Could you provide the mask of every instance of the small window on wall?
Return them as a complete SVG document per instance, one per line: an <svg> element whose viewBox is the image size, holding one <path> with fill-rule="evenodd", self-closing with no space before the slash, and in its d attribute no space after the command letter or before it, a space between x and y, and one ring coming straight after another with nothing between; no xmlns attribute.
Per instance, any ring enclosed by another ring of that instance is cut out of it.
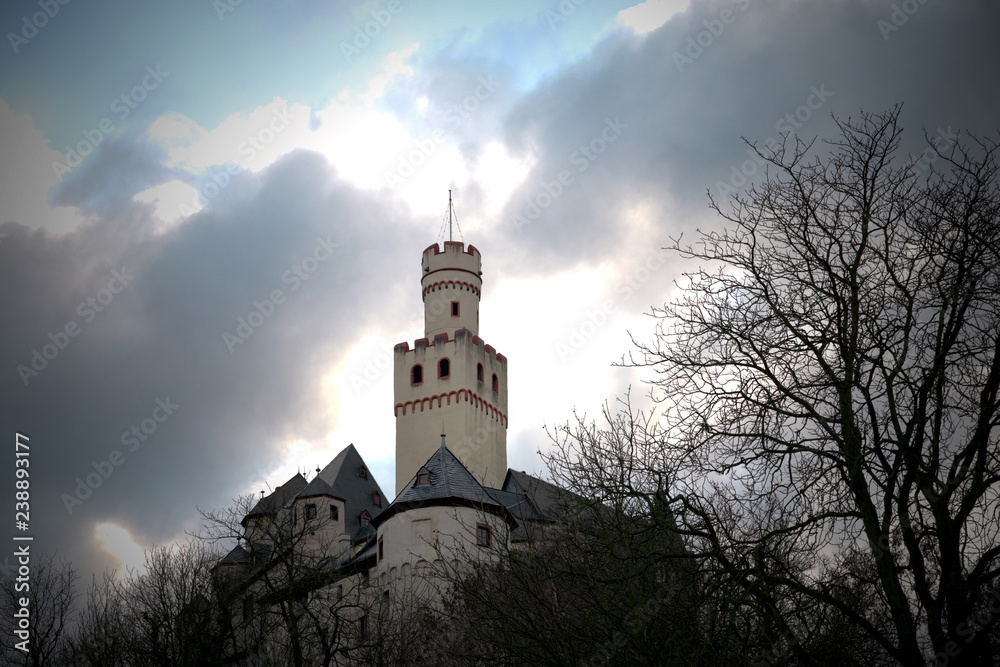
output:
<svg viewBox="0 0 1000 667"><path fill-rule="evenodd" d="M338 509L336 505L330 505L330 521L339 521L339 513Z"/></svg>
<svg viewBox="0 0 1000 667"><path fill-rule="evenodd" d="M483 366L480 362L477 366L477 379L480 383L484 381L484 370Z"/></svg>
<svg viewBox="0 0 1000 667"><path fill-rule="evenodd" d="M447 359L441 359L438 365L438 378L446 378L450 376L450 361Z"/></svg>
<svg viewBox="0 0 1000 667"><path fill-rule="evenodd" d="M490 528L484 524L477 524L477 546L490 548L491 544L491 535Z"/></svg>
<svg viewBox="0 0 1000 667"><path fill-rule="evenodd" d="M494 393L498 393L499 387L497 374L493 374L492 377L492 390Z"/></svg>
<svg viewBox="0 0 1000 667"><path fill-rule="evenodd" d="M383 538L379 538L378 543L378 560L380 563L382 559L383 561Z"/></svg>
<svg viewBox="0 0 1000 667"><path fill-rule="evenodd" d="M451 313L452 317L459 317L460 311L460 306L458 301L451 301Z"/></svg>
<svg viewBox="0 0 1000 667"><path fill-rule="evenodd" d="M305 510L305 518L307 521L316 519L317 515L317 506L314 504L307 504Z"/></svg>
<svg viewBox="0 0 1000 667"><path fill-rule="evenodd" d="M417 364L412 367L411 372L411 385L417 385L422 383L423 379L423 370L421 364Z"/></svg>

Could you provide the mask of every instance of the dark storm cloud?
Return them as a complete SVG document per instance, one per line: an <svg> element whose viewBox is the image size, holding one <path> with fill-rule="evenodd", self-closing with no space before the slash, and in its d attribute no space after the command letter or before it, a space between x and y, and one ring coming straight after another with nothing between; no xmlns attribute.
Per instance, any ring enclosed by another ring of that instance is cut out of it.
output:
<svg viewBox="0 0 1000 667"><path fill-rule="evenodd" d="M996 2L905 2L907 12L893 14L899 2L778 2L718 0L698 3L657 30L639 39L624 31L610 35L587 59L566 69L521 99L506 121L506 144L514 155L536 155L538 161L509 202L492 245L499 256L517 258L522 269L543 273L580 262L593 262L629 242L613 219L624 205L647 198L671 201L685 221L662 221L662 238L710 219L705 189L740 184L739 168L748 158L740 137L762 142L790 129L802 137L832 134L831 113L843 118L865 111L885 111L898 101L904 103L903 123L908 129L904 150L920 153L926 146L921 132L965 128L981 133L996 130L999 89L990 82L992 64L1000 58L1000 47L989 32L1000 16Z"/></svg>
<svg viewBox="0 0 1000 667"><path fill-rule="evenodd" d="M17 324L0 333L0 383L4 431L22 430L32 435L33 501L37 532L45 545L66 552L71 545L88 544L95 521L116 520L142 544L166 541L197 517L196 507L216 507L266 472L260 465L274 457L276 444L288 437L320 440L330 426L314 418L328 408L317 403L319 374L354 342L357 334L379 313L394 309L395 267L413 262L413 248L422 246L402 212L384 198L363 194L338 180L322 157L297 151L237 185L246 195L218 205L161 234L149 206L136 204L67 235L57 236L6 223L0 250L0 299L5 305L4 320ZM63 494L76 495L78 482L103 469L112 473L69 515ZM73 557L78 567L101 567L93 552ZM118 466L104 465L117 452Z"/></svg>

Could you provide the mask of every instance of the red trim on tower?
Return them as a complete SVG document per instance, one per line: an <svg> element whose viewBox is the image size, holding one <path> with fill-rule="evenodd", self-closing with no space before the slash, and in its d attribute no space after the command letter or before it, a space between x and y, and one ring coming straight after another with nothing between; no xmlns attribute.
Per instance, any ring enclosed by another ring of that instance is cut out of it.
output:
<svg viewBox="0 0 1000 667"><path fill-rule="evenodd" d="M480 280L482 280L481 276L477 273L466 269L455 267L442 267L444 268L437 269L424 273L423 280L430 276L438 272L443 271L449 271L464 272L474 276Z"/></svg>
<svg viewBox="0 0 1000 667"><path fill-rule="evenodd" d="M477 408L488 413L492 417L501 422L505 427L509 424L507 415L491 403L470 390L465 388L455 391L445 392L435 395L421 398L401 404L395 404L394 409L395 416L400 416L400 408L402 408L402 415L406 415L408 406L412 408L411 413L417 412L417 404L421 405L419 410L423 411L425 403L433 407L433 400L437 398L440 409L442 398L448 397L450 405L450 396L455 393L456 399L461 399L464 393L467 400Z"/></svg>

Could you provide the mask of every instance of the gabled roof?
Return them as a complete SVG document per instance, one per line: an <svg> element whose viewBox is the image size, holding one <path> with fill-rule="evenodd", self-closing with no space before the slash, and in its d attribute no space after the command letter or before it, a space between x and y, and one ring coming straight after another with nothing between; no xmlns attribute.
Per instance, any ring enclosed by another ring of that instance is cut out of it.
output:
<svg viewBox="0 0 1000 667"><path fill-rule="evenodd" d="M528 501L519 503L516 509L511 507L511 512L520 518L535 521L562 522L568 518L568 507L581 504L582 498L549 482L524 472L508 469L502 490Z"/></svg>
<svg viewBox="0 0 1000 667"><path fill-rule="evenodd" d="M331 486L319 476L317 475L305 488L296 495L296 499L302 499L321 496L328 496L342 500L346 500L338 496Z"/></svg>
<svg viewBox="0 0 1000 667"><path fill-rule="evenodd" d="M378 493L380 498L386 499L377 482L353 444L351 444L343 450L314 478L314 482L318 479L326 483L332 491L332 496L345 500L345 529L350 535L352 541L356 540L362 527L360 523L360 516L366 509L374 520L383 511L383 507L376 506L373 501L373 494ZM359 476L359 471L363 466L367 471L366 479Z"/></svg>
<svg viewBox="0 0 1000 667"><path fill-rule="evenodd" d="M279 510L290 505L296 496L308 485L302 474L297 473L284 484L279 486L270 494L262 498L243 519L241 523L245 526L248 520L253 517L274 514Z"/></svg>
<svg viewBox="0 0 1000 667"><path fill-rule="evenodd" d="M250 553L241 546L238 545L228 553L217 565L236 565L249 564L251 561Z"/></svg>
<svg viewBox="0 0 1000 667"><path fill-rule="evenodd" d="M400 493L383 513L373 519L373 525L377 526L396 513L417 507L436 506L465 506L476 507L504 517L511 524L517 523L504 504L490 494L475 478L472 474L443 443L402 489ZM423 472L429 473L429 484L417 484L418 475Z"/></svg>

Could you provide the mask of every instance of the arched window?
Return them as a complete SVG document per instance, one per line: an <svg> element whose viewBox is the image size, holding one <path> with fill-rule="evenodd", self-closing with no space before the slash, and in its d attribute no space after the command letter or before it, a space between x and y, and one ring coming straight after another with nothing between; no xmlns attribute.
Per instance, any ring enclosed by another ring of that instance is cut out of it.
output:
<svg viewBox="0 0 1000 667"><path fill-rule="evenodd" d="M480 362L477 366L477 379L480 383L484 381L484 370L483 366Z"/></svg>
<svg viewBox="0 0 1000 667"><path fill-rule="evenodd" d="M496 374L492 374L492 389L494 393L497 393L499 389L498 378Z"/></svg>
<svg viewBox="0 0 1000 667"><path fill-rule="evenodd" d="M423 379L422 365L417 364L412 367L411 372L411 385L416 385L422 383Z"/></svg>
<svg viewBox="0 0 1000 667"><path fill-rule="evenodd" d="M440 360L438 364L438 378L446 378L450 376L450 361L446 358Z"/></svg>

